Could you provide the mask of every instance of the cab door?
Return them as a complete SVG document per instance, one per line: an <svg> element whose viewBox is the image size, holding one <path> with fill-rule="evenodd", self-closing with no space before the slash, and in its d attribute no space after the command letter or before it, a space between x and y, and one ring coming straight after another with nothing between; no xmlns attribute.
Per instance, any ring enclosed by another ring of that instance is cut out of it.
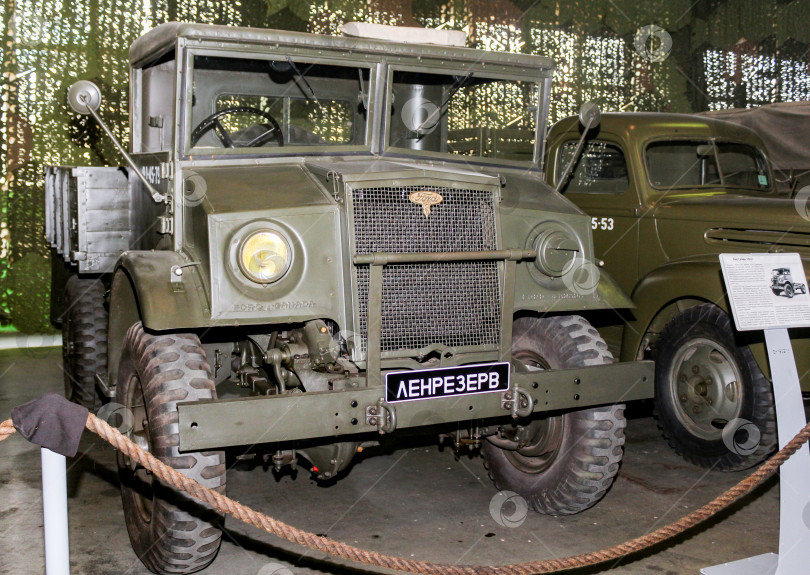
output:
<svg viewBox="0 0 810 575"><path fill-rule="evenodd" d="M638 222L642 209L628 164L626 154L619 142L606 139L595 139L586 142L583 151L561 190L566 197L590 215L596 257L605 262L605 270L616 280L626 293L631 295L638 279L639 235ZM555 185L575 153L577 140L572 139L563 142L554 150L553 179Z"/></svg>

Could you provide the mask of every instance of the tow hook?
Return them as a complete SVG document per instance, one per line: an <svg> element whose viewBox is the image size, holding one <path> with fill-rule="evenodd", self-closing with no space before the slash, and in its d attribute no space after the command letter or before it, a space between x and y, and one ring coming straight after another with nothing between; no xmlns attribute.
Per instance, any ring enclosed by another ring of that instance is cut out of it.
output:
<svg viewBox="0 0 810 575"><path fill-rule="evenodd" d="M391 433L396 429L396 412L395 407L386 402L384 398L380 398L375 405L366 406L366 424L376 426L380 434Z"/></svg>
<svg viewBox="0 0 810 575"><path fill-rule="evenodd" d="M530 416L533 410L534 401L530 394L517 385L511 390L507 391L502 394L501 404L503 409L510 411L513 419L517 419Z"/></svg>

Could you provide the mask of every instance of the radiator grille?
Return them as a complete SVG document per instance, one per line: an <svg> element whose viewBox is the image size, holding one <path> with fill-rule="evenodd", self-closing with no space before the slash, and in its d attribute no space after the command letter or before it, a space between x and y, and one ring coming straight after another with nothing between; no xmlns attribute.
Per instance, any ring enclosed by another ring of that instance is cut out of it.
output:
<svg viewBox="0 0 810 575"><path fill-rule="evenodd" d="M382 351L421 348L437 342L451 347L499 344L500 322L500 296L497 261L480 262L451 262L386 266L383 271L382 327L381 334ZM495 227L493 191L426 186L412 187L381 187L357 189L352 191L355 249L358 254L377 252L408 253L419 252L476 251L497 249ZM369 266L355 266L361 352L365 354L368 323ZM422 207L409 201L410 192L429 189L442 195L442 202L432 207L429 218L425 217Z"/></svg>

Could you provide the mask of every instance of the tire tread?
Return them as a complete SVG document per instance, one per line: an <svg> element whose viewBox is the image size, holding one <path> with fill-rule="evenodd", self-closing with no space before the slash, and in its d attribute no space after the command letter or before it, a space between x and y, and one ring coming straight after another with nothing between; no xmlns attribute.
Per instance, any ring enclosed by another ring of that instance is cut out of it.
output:
<svg viewBox="0 0 810 575"><path fill-rule="evenodd" d="M95 386L95 373L106 371L107 361L107 312L105 306L105 287L99 279L88 279L73 275L67 280L64 297L66 308L62 324L63 338L63 367L65 382L66 398L95 412L101 405L101 400ZM72 358L69 350L72 345Z"/></svg>
<svg viewBox="0 0 810 575"><path fill-rule="evenodd" d="M139 322L128 330L125 340L125 359L129 351L135 371L140 375L149 420L153 454L163 462L202 484L221 493L225 492L225 459L223 451L179 453L179 422L176 404L180 401L192 401L217 398L211 370L197 336L192 334L148 334ZM126 513L128 531L137 555L151 571L162 574L191 573L204 569L214 560L221 542L221 515L162 484L156 484L152 521L148 524L141 523L136 513ZM127 489L122 482L122 493Z"/></svg>

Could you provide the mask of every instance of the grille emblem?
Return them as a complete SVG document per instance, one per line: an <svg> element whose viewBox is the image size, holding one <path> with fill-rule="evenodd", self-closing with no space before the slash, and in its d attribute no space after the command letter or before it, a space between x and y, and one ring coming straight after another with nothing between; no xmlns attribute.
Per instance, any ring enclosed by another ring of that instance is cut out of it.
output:
<svg viewBox="0 0 810 575"><path fill-rule="evenodd" d="M431 207L440 203L443 201L442 195L436 192L425 190L417 190L408 195L411 202L422 206L425 217L428 218L431 212Z"/></svg>

